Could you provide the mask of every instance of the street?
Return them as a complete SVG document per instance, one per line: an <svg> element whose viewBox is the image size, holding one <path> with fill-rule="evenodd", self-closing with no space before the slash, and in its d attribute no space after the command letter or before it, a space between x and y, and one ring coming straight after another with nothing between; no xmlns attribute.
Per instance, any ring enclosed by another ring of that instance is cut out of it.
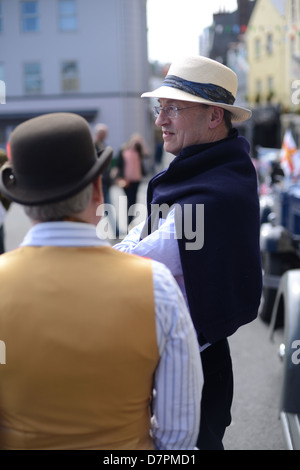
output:
<svg viewBox="0 0 300 470"><path fill-rule="evenodd" d="M259 318L251 324L241 327L229 340L232 354L235 383L234 399L232 410L232 423L225 435L224 444L226 450L285 450L285 445L280 422L278 418L278 411L282 370L282 365L278 357L278 348L281 341L281 332L276 332L273 343L269 338L269 328ZM16 248L22 240L30 225L29 221L24 214L22 207L16 204L12 204L6 217L5 227L6 245L7 251ZM146 187L142 185L139 197L140 202L144 201ZM119 193L116 187L111 198L115 201Z"/></svg>
<svg viewBox="0 0 300 470"><path fill-rule="evenodd" d="M272 343L269 338L269 327L258 318L253 322L240 328L229 340L232 356L235 385L232 412L232 423L225 435L224 444L226 450L282 450L286 449L278 413L280 396L282 371L282 365L278 356L278 350L282 337L282 331L277 329Z"/></svg>

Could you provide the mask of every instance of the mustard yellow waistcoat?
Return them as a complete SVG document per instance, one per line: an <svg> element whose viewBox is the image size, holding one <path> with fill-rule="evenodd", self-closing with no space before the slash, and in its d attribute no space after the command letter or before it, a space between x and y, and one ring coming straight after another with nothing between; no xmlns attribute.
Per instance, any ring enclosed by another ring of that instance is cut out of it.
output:
<svg viewBox="0 0 300 470"><path fill-rule="evenodd" d="M154 371L159 360L156 336L151 262L139 257L121 253L109 247L66 248L62 247L23 247L0 256L0 340L6 343L6 365L0 364L0 449L153 449L153 441L149 435L150 423L149 405Z"/></svg>

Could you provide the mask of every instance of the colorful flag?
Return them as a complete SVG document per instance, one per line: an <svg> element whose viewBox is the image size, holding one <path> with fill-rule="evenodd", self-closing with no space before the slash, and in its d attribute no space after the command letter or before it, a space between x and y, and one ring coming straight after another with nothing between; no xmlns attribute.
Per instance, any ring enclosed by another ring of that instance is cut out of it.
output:
<svg viewBox="0 0 300 470"><path fill-rule="evenodd" d="M8 141L7 144L6 148L7 150L7 154L8 160L11 160L11 150L10 141Z"/></svg>
<svg viewBox="0 0 300 470"><path fill-rule="evenodd" d="M291 130L287 129L284 135L281 152L281 165L284 172L287 176L293 176L295 168L294 161L294 155L297 154L297 147L292 134Z"/></svg>

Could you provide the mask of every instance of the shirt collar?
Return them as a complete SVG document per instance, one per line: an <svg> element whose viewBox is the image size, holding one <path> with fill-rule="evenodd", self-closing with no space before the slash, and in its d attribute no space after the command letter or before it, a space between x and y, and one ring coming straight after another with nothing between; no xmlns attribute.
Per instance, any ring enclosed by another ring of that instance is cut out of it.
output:
<svg viewBox="0 0 300 470"><path fill-rule="evenodd" d="M97 228L91 224L78 222L60 221L56 222L47 222L36 224L29 230L25 236L21 246L81 246L110 246L107 240L102 239L97 236Z"/></svg>

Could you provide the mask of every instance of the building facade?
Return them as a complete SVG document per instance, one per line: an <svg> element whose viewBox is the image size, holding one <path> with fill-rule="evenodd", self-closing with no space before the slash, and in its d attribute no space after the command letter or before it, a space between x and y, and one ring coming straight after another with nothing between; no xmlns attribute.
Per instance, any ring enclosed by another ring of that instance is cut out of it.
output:
<svg viewBox="0 0 300 470"><path fill-rule="evenodd" d="M6 143L13 128L22 121L40 114L51 112L76 112L87 119L93 132L93 126L98 122L105 122L109 128L108 144L117 151L133 132L140 132L150 144L152 127L149 123L149 112L146 101L139 97L149 87L147 40L146 0L37 0L33 1L13 0L0 0L0 82L5 89L5 101L3 97L3 87L0 108L0 147Z"/></svg>
<svg viewBox="0 0 300 470"><path fill-rule="evenodd" d="M251 17L247 34L247 45L249 66L248 89L248 99L251 104L271 102L280 104L284 112L298 112L300 99L300 0L257 0L255 8Z"/></svg>
<svg viewBox="0 0 300 470"><path fill-rule="evenodd" d="M256 0L237 0L237 10L231 12L221 11L213 15L213 24L204 30L203 34L200 41L200 53L220 62L228 66L237 74L238 80L238 88L236 98L236 104L242 106L248 107L247 94L247 82L249 70L246 45L245 42L245 35L248 27L248 23L254 8ZM252 142L253 138L253 128L251 120L244 123L236 124L240 132Z"/></svg>
<svg viewBox="0 0 300 470"><path fill-rule="evenodd" d="M247 96L249 103L260 116L262 107L264 113L269 112L268 119L268 133L260 124L261 138L261 146L269 133L271 142L276 137L273 147L280 147L286 129L291 128L298 147L300 143L300 0L257 0L249 24L246 36L246 40L249 66ZM280 114L280 132L276 132L269 113L274 113L276 106Z"/></svg>
<svg viewBox="0 0 300 470"><path fill-rule="evenodd" d="M272 102L277 102L286 105L290 97L287 88L288 78L287 55L286 18L286 0L257 0L254 10L250 19L249 25L246 36L246 40L249 66L248 83L248 89L247 94L249 103L253 105L260 105Z"/></svg>

